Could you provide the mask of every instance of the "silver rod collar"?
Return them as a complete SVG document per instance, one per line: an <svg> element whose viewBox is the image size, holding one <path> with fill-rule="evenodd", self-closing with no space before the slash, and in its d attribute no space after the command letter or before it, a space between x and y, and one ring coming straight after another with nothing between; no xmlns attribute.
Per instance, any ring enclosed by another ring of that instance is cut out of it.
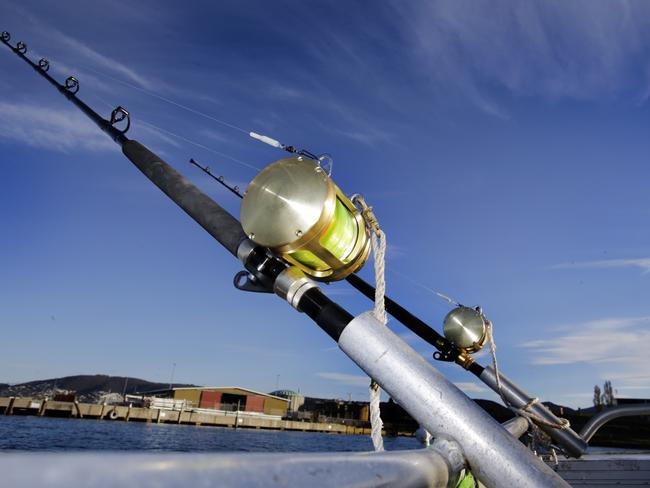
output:
<svg viewBox="0 0 650 488"><path fill-rule="evenodd" d="M306 276L297 266L290 266L279 274L274 283L274 292L279 296L287 301L291 306L300 311L299 306L300 300L307 291L313 288L318 288L317 284Z"/></svg>

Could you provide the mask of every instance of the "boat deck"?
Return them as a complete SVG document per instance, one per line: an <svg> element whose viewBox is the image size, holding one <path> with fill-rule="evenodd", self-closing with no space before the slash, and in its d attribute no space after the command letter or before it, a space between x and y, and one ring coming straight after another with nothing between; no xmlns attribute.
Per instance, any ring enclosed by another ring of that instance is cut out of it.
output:
<svg viewBox="0 0 650 488"><path fill-rule="evenodd" d="M601 488L618 487L629 487L650 486L650 451L634 453L626 452L607 452L595 454L588 454L577 460L561 460L556 470L572 487L596 487Z"/></svg>

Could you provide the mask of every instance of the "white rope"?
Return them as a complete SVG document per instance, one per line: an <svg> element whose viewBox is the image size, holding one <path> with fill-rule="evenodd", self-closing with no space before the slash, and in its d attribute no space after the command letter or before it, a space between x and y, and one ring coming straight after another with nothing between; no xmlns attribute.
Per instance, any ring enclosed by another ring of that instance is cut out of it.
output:
<svg viewBox="0 0 650 488"><path fill-rule="evenodd" d="M373 313L377 319L385 326L387 322L387 317L385 309L385 262L386 242L385 235L381 229L377 229L375 232L371 232L371 243L374 259L374 266L376 286L374 308ZM369 386L370 400L370 411L371 437L375 451L384 451L382 434L383 422L380 415L380 387L372 378Z"/></svg>
<svg viewBox="0 0 650 488"><path fill-rule="evenodd" d="M370 232L371 238L371 244L374 261L375 281L376 281L374 306L373 313L376 319L384 325L387 323L387 317L385 309L385 265L386 239L385 235L381 229L371 207L368 206L363 198L359 195L354 195L351 200L361 207L361 213L365 223ZM369 389L369 412L371 428L371 437L375 451L384 451L382 434L383 422L380 415L380 386L371 378Z"/></svg>
<svg viewBox="0 0 650 488"><path fill-rule="evenodd" d="M371 437L374 449L379 452L384 450L382 434L383 422L380 415L380 386L373 380L371 380L369 391L370 401L369 405L370 411Z"/></svg>
<svg viewBox="0 0 650 488"><path fill-rule="evenodd" d="M371 242L374 258L374 267L376 284L374 310L374 315L382 324L386 325L387 321L387 317L385 309L385 265L386 239L383 231L380 229L371 235Z"/></svg>

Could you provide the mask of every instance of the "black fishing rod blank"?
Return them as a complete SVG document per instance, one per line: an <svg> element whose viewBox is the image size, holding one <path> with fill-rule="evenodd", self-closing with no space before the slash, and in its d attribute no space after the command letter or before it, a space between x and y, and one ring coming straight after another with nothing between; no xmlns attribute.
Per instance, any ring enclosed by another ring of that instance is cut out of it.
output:
<svg viewBox="0 0 650 488"><path fill-rule="evenodd" d="M0 35L0 41L8 47L19 57L29 65L60 92L64 96L78 108L102 130L106 133L117 143L121 145L128 140L125 135L130 125L130 118L128 112L121 107L117 107L113 112L110 120L104 119L76 96L81 84L74 76L70 76L66 79L65 84L61 84L48 74L50 64L48 60L43 57L38 64L31 61L26 55L27 51L27 45L23 42L19 42L15 47L10 44L11 35L5 31ZM125 129L118 129L115 125L125 119L128 121Z"/></svg>

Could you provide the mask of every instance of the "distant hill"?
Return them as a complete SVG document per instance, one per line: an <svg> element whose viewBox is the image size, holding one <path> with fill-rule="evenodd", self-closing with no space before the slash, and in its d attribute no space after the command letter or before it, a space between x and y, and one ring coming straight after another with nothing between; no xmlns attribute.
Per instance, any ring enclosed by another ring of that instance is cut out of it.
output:
<svg viewBox="0 0 650 488"><path fill-rule="evenodd" d="M96 402L104 395L111 393L121 393L125 390L127 394L140 393L145 393L149 391L164 389L169 387L169 383L151 382L137 378L102 375L78 375L72 376L35 381L14 385L0 384L0 396L16 396L40 398L53 396L58 391L71 391L76 392L78 401L92 403ZM174 386L193 386L195 385L175 384Z"/></svg>

